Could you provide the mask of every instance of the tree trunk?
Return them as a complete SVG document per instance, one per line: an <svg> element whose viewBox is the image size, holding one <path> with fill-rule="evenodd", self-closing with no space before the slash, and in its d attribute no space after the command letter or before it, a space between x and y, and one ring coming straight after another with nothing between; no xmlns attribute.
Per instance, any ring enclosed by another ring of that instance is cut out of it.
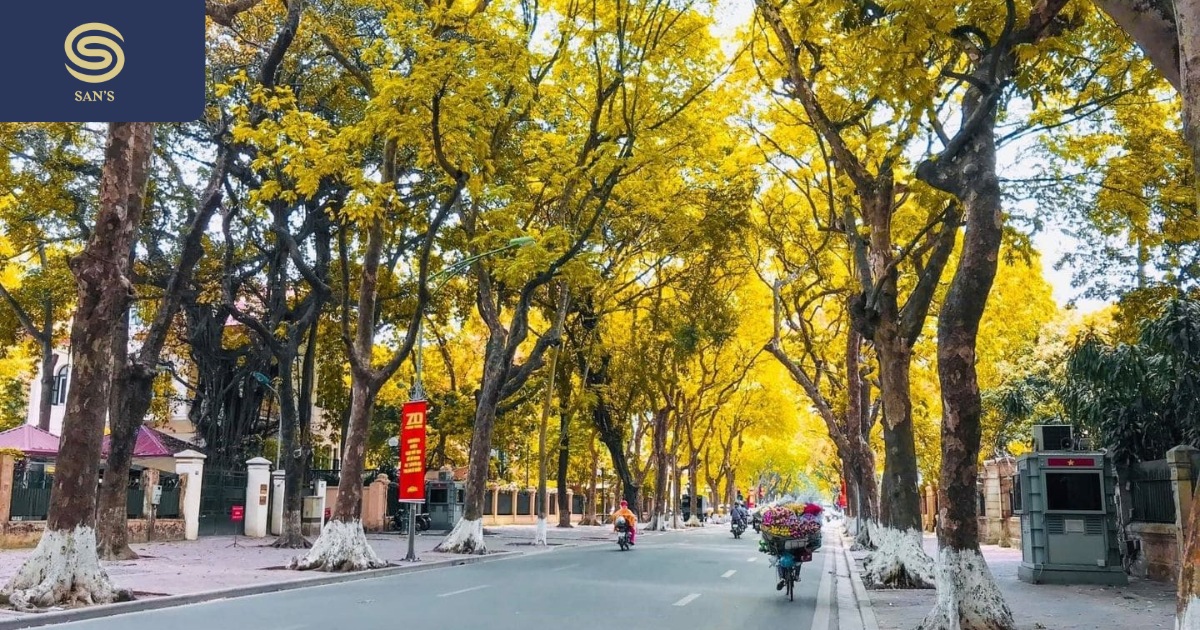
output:
<svg viewBox="0 0 1200 630"><path fill-rule="evenodd" d="M589 484L585 496L584 514L582 515L580 525L600 525L596 521L596 505L599 457L599 450L596 443L596 436L593 432L589 441L589 450L591 457L591 462L589 474Z"/></svg>
<svg viewBox="0 0 1200 630"><path fill-rule="evenodd" d="M279 537L272 543L272 547L283 548L306 549L312 546L302 532L302 509L308 463L306 447L297 412L293 370L294 356L277 356L280 381L279 391L280 405L280 421L282 425L282 458L285 474L283 529Z"/></svg>
<svg viewBox="0 0 1200 630"><path fill-rule="evenodd" d="M546 441L551 407L553 402L555 378L557 374L557 363L559 351L557 347L553 352L549 366L549 377L546 391L546 395L540 421L538 440L538 472L537 505L537 531L534 542L534 546L543 546L547 545L546 534L546 526L548 495L548 454L546 450ZM560 479L559 486L564 485Z"/></svg>
<svg viewBox="0 0 1200 630"><path fill-rule="evenodd" d="M129 361L129 309L125 310L113 331L113 378L109 409L110 447L100 491L97 534L99 557L105 560L128 560L139 557L128 547L127 504L128 480L137 434L141 424L140 418L130 414L131 372Z"/></svg>
<svg viewBox="0 0 1200 630"><path fill-rule="evenodd" d="M667 490L668 484L668 456L666 450L668 423L671 407L667 405L656 411L654 418L652 430L652 456L655 473L654 482L655 493L652 511L647 529L666 529L665 516L669 499Z"/></svg>
<svg viewBox="0 0 1200 630"><path fill-rule="evenodd" d="M437 546L436 550L449 553L470 554L486 554L487 550L483 536L482 519L487 492L487 482L491 447L496 417L496 410L505 369L503 364L506 339L503 335L492 333L488 339L481 388L477 401L469 452L468 470L465 494L465 514L449 535Z"/></svg>
<svg viewBox="0 0 1200 630"><path fill-rule="evenodd" d="M57 376L56 371L58 356L55 352L52 335L53 329L53 321L46 331L46 335L39 343L41 354L41 385L39 399L38 428L49 432L54 391L54 385Z"/></svg>
<svg viewBox="0 0 1200 630"><path fill-rule="evenodd" d="M571 521L572 507L568 491L568 485L567 481L569 473L570 416L567 410L567 401L563 399L563 409L560 414L560 434L557 465L557 498L559 517L558 528L568 528L572 527Z"/></svg>
<svg viewBox="0 0 1200 630"><path fill-rule="evenodd" d="M1192 500L1187 522L1185 547L1181 560L1177 591L1177 607L1176 630L1200 630L1200 577L1197 573L1197 569L1200 565L1200 500Z"/></svg>
<svg viewBox="0 0 1200 630"><path fill-rule="evenodd" d="M124 272L142 209L140 201L147 180L153 140L152 123L112 123L109 128L95 227L83 251L69 263L77 282L78 300L71 333L72 371L61 443L46 529L37 549L31 554L0 594L19 610L73 603L107 603L121 597L98 562L94 525L100 450L111 388L113 366L112 335L132 297L132 284Z"/></svg>
<svg viewBox="0 0 1200 630"><path fill-rule="evenodd" d="M942 392L943 412L941 442L942 466L939 482L939 522L938 603L921 625L922 630L1010 630L1015 627L1010 611L992 577L979 548L976 493L978 456L981 436L981 401L975 365L977 332L996 273L1003 228L1001 192L996 169L996 151L994 133L997 105L972 88L963 100L963 121L982 115L984 120L966 140L961 151L945 164L923 163L917 174L924 180L957 196L965 204L966 228L958 266L938 317L938 374ZM1005 77L1012 71L1010 65L996 76Z"/></svg>

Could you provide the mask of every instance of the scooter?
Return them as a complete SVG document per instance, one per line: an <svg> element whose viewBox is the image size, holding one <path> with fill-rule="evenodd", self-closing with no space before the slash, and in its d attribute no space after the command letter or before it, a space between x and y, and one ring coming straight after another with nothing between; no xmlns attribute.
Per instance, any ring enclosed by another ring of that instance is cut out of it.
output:
<svg viewBox="0 0 1200 630"><path fill-rule="evenodd" d="M761 527L762 519L761 514L755 513L752 518L752 526L756 533L761 533Z"/></svg>
<svg viewBox="0 0 1200 630"><path fill-rule="evenodd" d="M431 521L429 513L417 513L415 517L416 530L419 532L428 531L431 527ZM393 522L396 530L403 532L407 532L407 513L402 510L395 512L393 518Z"/></svg>
<svg viewBox="0 0 1200 630"><path fill-rule="evenodd" d="M618 533L617 543L622 551L626 551L631 547L629 527L624 518L619 518L616 522L616 529Z"/></svg>
<svg viewBox="0 0 1200 630"><path fill-rule="evenodd" d="M731 531L735 539L740 539L741 534L746 530L746 525L744 521L740 520L735 520L732 524Z"/></svg>

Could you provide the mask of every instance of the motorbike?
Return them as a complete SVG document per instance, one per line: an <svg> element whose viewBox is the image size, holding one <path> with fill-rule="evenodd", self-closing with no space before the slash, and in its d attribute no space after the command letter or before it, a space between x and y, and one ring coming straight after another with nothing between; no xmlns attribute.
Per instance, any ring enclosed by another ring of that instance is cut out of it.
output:
<svg viewBox="0 0 1200 630"><path fill-rule="evenodd" d="M735 520L732 524L731 531L735 539L740 539L741 534L746 530L746 525L744 521L740 520Z"/></svg>
<svg viewBox="0 0 1200 630"><path fill-rule="evenodd" d="M618 533L617 543L622 551L626 551L631 547L630 538L630 528L623 518L617 520L616 525L616 529Z"/></svg>
<svg viewBox="0 0 1200 630"><path fill-rule="evenodd" d="M761 514L755 513L752 518L752 526L756 533L761 533L761 527L762 519Z"/></svg>
<svg viewBox="0 0 1200 630"><path fill-rule="evenodd" d="M407 532L408 520L406 511L402 509L396 512L393 517L393 522L395 529L401 532ZM431 527L431 521L429 513L417 513L415 517L416 530L419 532L428 531Z"/></svg>

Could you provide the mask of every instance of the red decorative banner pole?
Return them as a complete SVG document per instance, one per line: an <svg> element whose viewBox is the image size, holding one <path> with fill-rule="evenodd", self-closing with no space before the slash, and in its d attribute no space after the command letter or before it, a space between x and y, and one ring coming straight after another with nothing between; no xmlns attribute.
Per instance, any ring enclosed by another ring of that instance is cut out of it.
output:
<svg viewBox="0 0 1200 630"><path fill-rule="evenodd" d="M427 400L415 397L403 405L400 421L398 483L399 502L408 504L408 550L405 561L418 561L415 551L416 510L424 503Z"/></svg>

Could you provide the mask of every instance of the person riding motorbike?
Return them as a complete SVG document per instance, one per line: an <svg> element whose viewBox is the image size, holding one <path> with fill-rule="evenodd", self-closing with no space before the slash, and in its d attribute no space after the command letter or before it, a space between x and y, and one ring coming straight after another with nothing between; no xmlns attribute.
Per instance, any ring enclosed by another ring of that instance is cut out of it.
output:
<svg viewBox="0 0 1200 630"><path fill-rule="evenodd" d="M636 517L632 511L628 508L628 504L626 500L620 500L620 508L613 513L614 531L617 531L615 524L618 518L624 518L629 531L629 541L630 545L635 545L636 521Z"/></svg>
<svg viewBox="0 0 1200 630"><path fill-rule="evenodd" d="M734 524L738 524L744 526L746 526L749 515L748 511L741 502L737 502L734 506L731 515L732 520Z"/></svg>

